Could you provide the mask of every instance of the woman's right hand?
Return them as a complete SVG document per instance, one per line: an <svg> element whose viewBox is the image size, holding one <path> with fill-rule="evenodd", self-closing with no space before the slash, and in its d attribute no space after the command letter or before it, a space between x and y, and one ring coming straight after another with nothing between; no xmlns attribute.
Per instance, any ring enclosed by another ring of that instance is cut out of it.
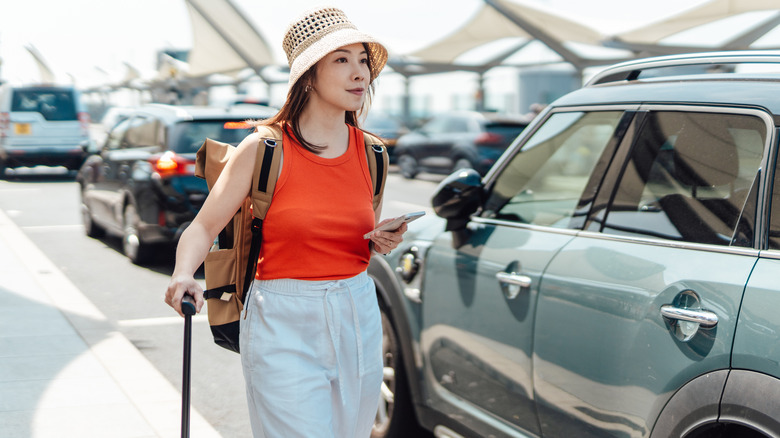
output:
<svg viewBox="0 0 780 438"><path fill-rule="evenodd" d="M196 312L199 313L204 303L203 296L203 290L199 283L195 280L193 276L188 276L182 275L178 276L174 275L171 279L166 291L164 301L183 317L184 315L181 309L181 304L182 298L185 293L193 297L195 302Z"/></svg>

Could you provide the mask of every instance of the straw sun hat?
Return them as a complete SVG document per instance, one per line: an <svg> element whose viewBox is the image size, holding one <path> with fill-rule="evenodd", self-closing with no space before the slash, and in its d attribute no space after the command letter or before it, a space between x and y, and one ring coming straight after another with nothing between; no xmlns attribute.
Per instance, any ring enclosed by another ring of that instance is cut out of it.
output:
<svg viewBox="0 0 780 438"><path fill-rule="evenodd" d="M288 59L290 70L289 85L290 89L304 73L326 55L341 47L357 43L367 43L371 69L371 81L376 78L387 62L388 54L386 48L372 37L359 31L348 19L342 10L332 7L324 7L309 11L293 22L287 29L283 42L283 47Z"/></svg>

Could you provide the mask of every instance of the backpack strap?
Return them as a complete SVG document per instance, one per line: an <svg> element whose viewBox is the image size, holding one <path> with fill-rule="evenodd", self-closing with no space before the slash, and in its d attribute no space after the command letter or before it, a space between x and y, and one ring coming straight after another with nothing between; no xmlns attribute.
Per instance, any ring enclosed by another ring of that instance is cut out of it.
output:
<svg viewBox="0 0 780 438"><path fill-rule="evenodd" d="M388 166L388 154L386 149L380 139L364 131L363 133L367 159L374 189L373 194L373 209L376 210L382 201Z"/></svg>
<svg viewBox="0 0 780 438"><path fill-rule="evenodd" d="M282 133L277 125L271 126L261 126L257 128L260 135L252 183L251 193L253 217L251 227L252 238L243 282L242 301L246 299L247 293L254 277L262 242L263 220L270 206L279 172L282 156Z"/></svg>

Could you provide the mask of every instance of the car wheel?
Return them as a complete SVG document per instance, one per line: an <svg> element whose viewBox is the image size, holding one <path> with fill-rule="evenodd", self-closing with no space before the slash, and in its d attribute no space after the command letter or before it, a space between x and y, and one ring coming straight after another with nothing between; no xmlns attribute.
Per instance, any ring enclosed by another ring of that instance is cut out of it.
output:
<svg viewBox="0 0 780 438"><path fill-rule="evenodd" d="M411 179L415 178L418 173L419 173L417 161L415 158L408 154L404 154L399 156L397 162L400 172L404 178Z"/></svg>
<svg viewBox="0 0 780 438"><path fill-rule="evenodd" d="M456 160L456 161L453 168L453 172L458 170L461 169L473 169L474 167L470 160L469 160L465 158L460 158Z"/></svg>
<svg viewBox="0 0 780 438"><path fill-rule="evenodd" d="M99 238L105 236L105 229L94 222L89 207L82 201L81 207L82 219L83 224L85 229L86 235L93 238Z"/></svg>
<svg viewBox="0 0 780 438"><path fill-rule="evenodd" d="M397 336L385 305L380 301L383 335L382 347L384 364L383 379L380 402L371 434L371 438L433 437L431 433L423 430L418 424L413 410L408 381L402 362L402 358Z"/></svg>
<svg viewBox="0 0 780 438"><path fill-rule="evenodd" d="M124 254L135 264L142 264L148 261L150 257L151 249L149 245L141 242L138 230L138 226L140 219L134 206L131 204L125 207L124 216L122 245Z"/></svg>

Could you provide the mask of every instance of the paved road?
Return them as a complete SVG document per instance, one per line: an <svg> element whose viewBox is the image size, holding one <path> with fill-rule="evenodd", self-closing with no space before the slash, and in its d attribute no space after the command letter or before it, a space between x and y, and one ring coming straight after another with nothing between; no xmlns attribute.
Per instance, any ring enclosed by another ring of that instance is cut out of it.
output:
<svg viewBox="0 0 780 438"><path fill-rule="evenodd" d="M34 170L0 183L0 207L77 287L146 357L176 388L181 386L181 320L161 300L172 269L172 253L161 254L154 263L143 267L134 265L125 258L118 238L90 239L84 233L79 212L80 199L78 186L71 177L55 169ZM239 356L214 345L204 316L196 316L193 330L192 401L194 406L223 436L234 438L250 437ZM409 181L392 172L388 180L383 217L388 217L419 209L430 210L430 198L441 176L422 175L419 180Z"/></svg>

